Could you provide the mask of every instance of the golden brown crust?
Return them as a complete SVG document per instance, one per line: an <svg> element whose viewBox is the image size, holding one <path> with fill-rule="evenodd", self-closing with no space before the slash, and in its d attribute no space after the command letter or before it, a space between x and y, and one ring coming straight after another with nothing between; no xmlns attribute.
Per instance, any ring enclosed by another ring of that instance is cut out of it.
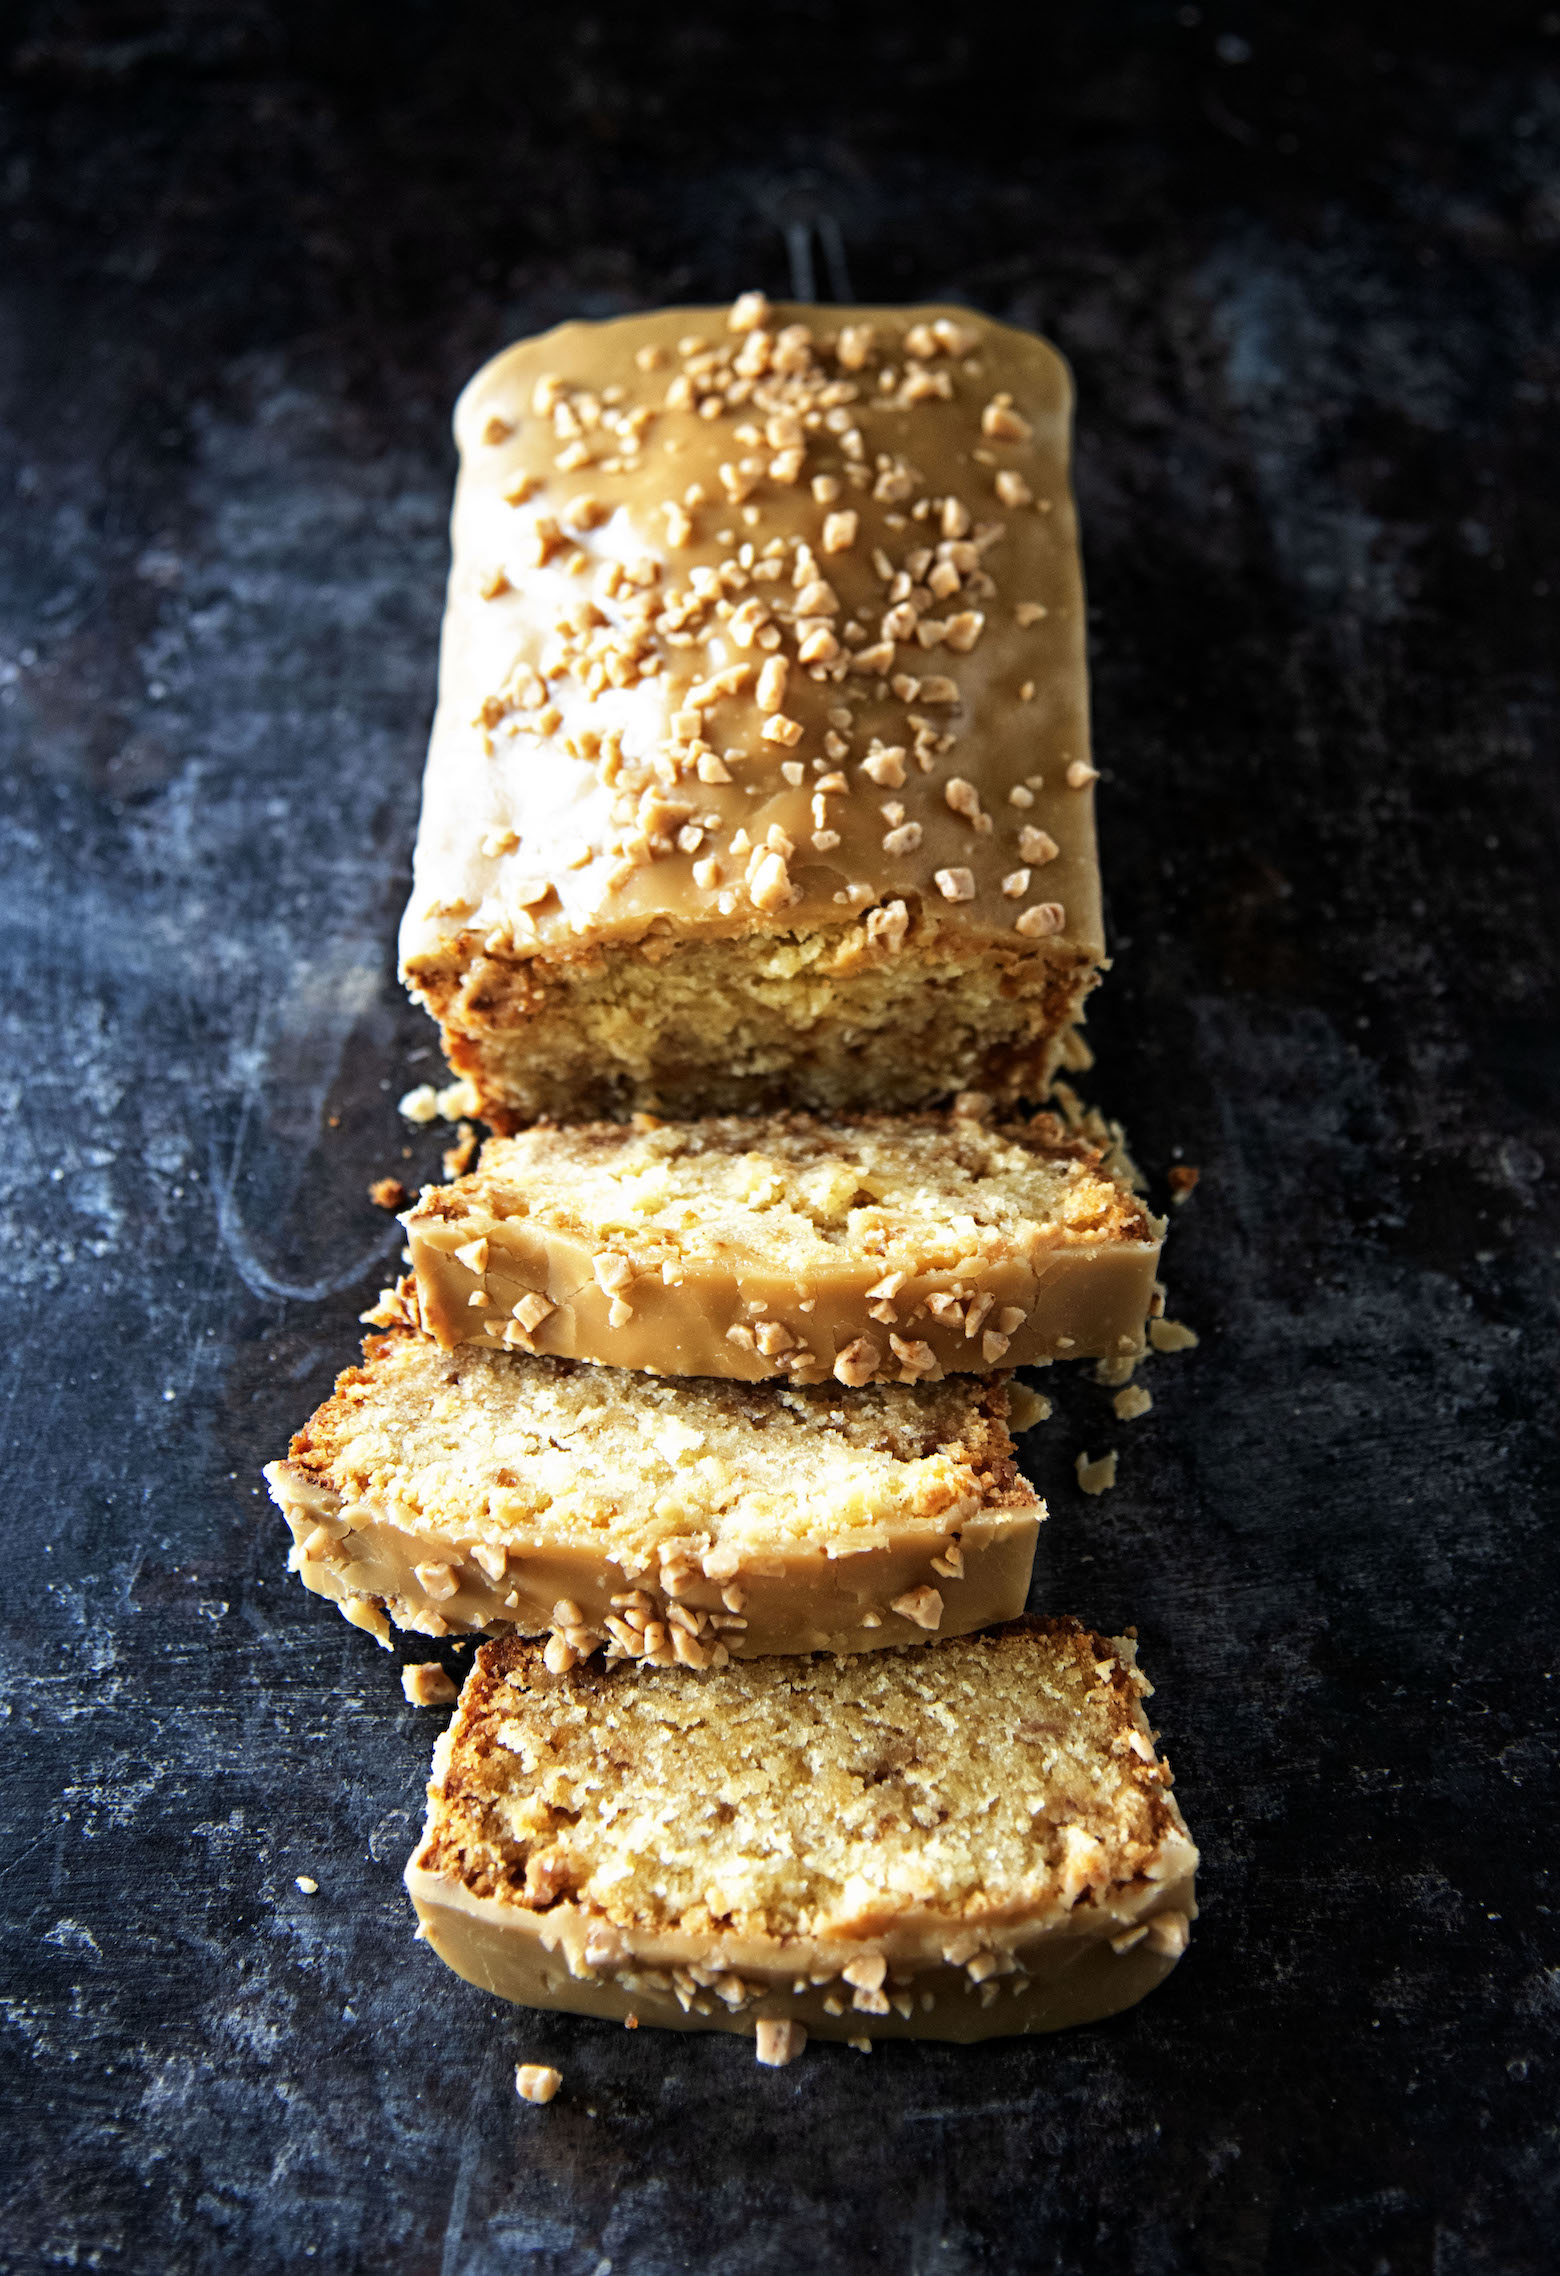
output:
<svg viewBox="0 0 1560 2276"><path fill-rule="evenodd" d="M1069 379L1045 343L965 311L786 308L732 331L728 311L673 311L561 329L505 351L470 382L456 415L462 458L441 683L402 965L498 1123L665 1101L682 1112L774 1101L909 1103L973 1085L1037 1095L1102 957L1078 557L1068 471ZM929 984L993 980L980 1014L915 1035L914 990L888 984L898 961ZM796 952L814 977L812 1005L771 1020L765 957L742 958L744 941ZM648 1034L634 981L646 954L686 973L689 1006ZM885 1050L853 1091L847 1038L882 1024ZM567 1065L569 1029L598 1014L608 1047ZM723 992L691 953L714 945L726 958ZM887 1043L898 1032L931 1047L906 1065Z"/></svg>

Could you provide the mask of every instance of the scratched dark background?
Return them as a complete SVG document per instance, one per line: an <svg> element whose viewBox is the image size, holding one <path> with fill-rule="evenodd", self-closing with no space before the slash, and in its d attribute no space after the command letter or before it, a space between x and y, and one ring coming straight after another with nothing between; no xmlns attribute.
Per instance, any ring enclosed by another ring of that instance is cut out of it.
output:
<svg viewBox="0 0 1560 2276"><path fill-rule="evenodd" d="M1005 24L985 7L628 8L15 0L0 16L0 752L3 756L4 1755L1 2262L7 2269L488 2272L1346 2271L1495 2276L1556 2266L1555 1484L1560 806L1555 732L1560 402L1560 15L1525 6L1091 4ZM1095 1015L1096 1089L1158 1180L1178 1154L1205 1174L1173 1232L1171 1308L1203 1331L1198 1353L1152 1367L1153 1415L1124 1428L1083 1378L1026 1448L1050 1501L1036 1600L1140 1630L1183 1800L1206 1855L1204 1915L1186 1964L1140 2011L1055 2041L810 2055L772 2074L744 2046L502 2010L414 1946L399 1880L437 1717L402 1704L394 1662L292 1583L257 1475L343 1364L396 1236L364 1198L371 1176L431 1172L440 1140L398 1124L393 1101L437 1063L393 976L441 608L453 393L490 350L559 318L789 286L795 259L865 298L955 297L1050 333L1074 362L1115 969ZM556 2059L566 2086L547 2112L515 2103L517 2057ZM1121 1450L1117 1491L1083 1498L1072 1456Z"/></svg>

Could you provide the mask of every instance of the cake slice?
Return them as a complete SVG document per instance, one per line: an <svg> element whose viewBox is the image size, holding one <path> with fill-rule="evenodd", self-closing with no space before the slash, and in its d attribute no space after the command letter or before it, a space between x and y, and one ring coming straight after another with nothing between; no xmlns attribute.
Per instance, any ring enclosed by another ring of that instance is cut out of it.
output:
<svg viewBox="0 0 1560 2276"><path fill-rule="evenodd" d="M336 1601L348 1619L387 1640L390 1623L428 1635L504 1628L553 1633L548 1649L560 1668L596 1651L697 1668L737 1655L859 1649L962 1633L1023 1609L1043 1506L1017 1471L1007 1424L1013 1401L1036 1413L1034 1394L976 1378L858 1390L682 1381L467 1345L450 1352L405 1327L374 1336L266 1478L295 1536L291 1562L309 1588Z"/></svg>
<svg viewBox="0 0 1560 2276"><path fill-rule="evenodd" d="M504 350L471 379L458 404L452 567L402 969L495 1128L649 1108L682 1116L784 1105L851 1110L920 1106L968 1087L1041 1099L1103 960L1079 551L1070 480L1071 383L1063 359L1042 340L963 308L776 307L748 294L732 308L675 309L562 327Z"/></svg>
<svg viewBox="0 0 1560 2276"><path fill-rule="evenodd" d="M1114 1359L1141 1351L1163 1229L1099 1152L1052 1112L991 1124L986 1100L964 1100L966 1111L825 1121L803 1114L537 1129L488 1143L475 1173L425 1193L406 1218L423 1324L447 1348L469 1341L670 1374L808 1383L937 1380L947 1372L1004 1369L1070 1356Z"/></svg>
<svg viewBox="0 0 1560 2276"><path fill-rule="evenodd" d="M1135 2002L1164 1977L1186 1946L1197 1857L1145 1718L1132 1638L1109 1640L1070 1620L1025 1619L927 1651L739 1662L703 1675L591 1661L554 1675L538 1646L513 1637L482 1647L434 1763L425 1831L405 1874L424 1937L452 1969L485 1990L519 2003L670 2026L756 2035L760 2060L785 2060L807 2036L973 2039L1054 2029L1106 2016Z"/></svg>

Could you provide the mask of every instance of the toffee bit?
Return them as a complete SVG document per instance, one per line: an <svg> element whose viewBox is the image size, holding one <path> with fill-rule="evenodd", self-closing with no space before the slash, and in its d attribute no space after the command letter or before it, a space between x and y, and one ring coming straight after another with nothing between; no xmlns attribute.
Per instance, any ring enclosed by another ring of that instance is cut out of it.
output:
<svg viewBox="0 0 1560 2276"><path fill-rule="evenodd" d="M1075 1459L1075 1468L1079 1486L1086 1494L1097 1496L1114 1487L1117 1481L1117 1452L1113 1449L1098 1458L1091 1459L1085 1451L1080 1451Z"/></svg>
<svg viewBox="0 0 1560 2276"><path fill-rule="evenodd" d="M866 937L869 943L883 942L892 950L900 949L908 935L909 915L906 903L900 899L895 899L879 907L868 911L865 920Z"/></svg>
<svg viewBox="0 0 1560 2276"><path fill-rule="evenodd" d="M409 1704L422 1707L432 1707L452 1704L458 1695L458 1686L438 1661L406 1664L401 1669L402 1692Z"/></svg>
<svg viewBox="0 0 1560 2276"><path fill-rule="evenodd" d="M923 1629L934 1630L941 1625L944 1607L941 1592L928 1585L923 1585L891 1601L889 1608Z"/></svg>
<svg viewBox="0 0 1560 2276"><path fill-rule="evenodd" d="M1032 427L1014 408L1011 394L1004 393L996 395L983 411L981 424L983 433L990 439L1013 441L1028 441L1032 436Z"/></svg>
<svg viewBox="0 0 1560 2276"><path fill-rule="evenodd" d="M1049 902L1032 905L1016 919L1014 929L1025 938L1043 938L1059 934L1065 926L1065 909L1061 903Z"/></svg>
<svg viewBox="0 0 1560 2276"><path fill-rule="evenodd" d="M456 1142L444 1151L442 1157L443 1174L447 1178L459 1177L469 1169L481 1142L474 1124L463 1120L458 1125Z"/></svg>
<svg viewBox="0 0 1560 2276"><path fill-rule="evenodd" d="M760 2018L755 2025L755 2055L758 2063L768 2067L783 2067L799 2057L807 2044L807 2029L801 2022L790 2019Z"/></svg>

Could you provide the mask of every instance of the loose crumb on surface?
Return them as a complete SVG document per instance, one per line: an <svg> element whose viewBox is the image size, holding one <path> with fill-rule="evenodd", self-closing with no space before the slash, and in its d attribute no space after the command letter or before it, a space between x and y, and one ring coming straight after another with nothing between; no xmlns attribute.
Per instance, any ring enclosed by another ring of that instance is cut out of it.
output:
<svg viewBox="0 0 1560 2276"><path fill-rule="evenodd" d="M398 1101L398 1111L402 1117L415 1124L426 1125L438 1118L438 1095L431 1083L425 1083L406 1092Z"/></svg>
<svg viewBox="0 0 1560 2276"><path fill-rule="evenodd" d="M1172 1353L1195 1348L1200 1340L1196 1332L1183 1323L1162 1317L1150 1319L1148 1331L1150 1342L1155 1350L1161 1353Z"/></svg>
<svg viewBox="0 0 1560 2276"><path fill-rule="evenodd" d="M515 2078L516 2092L520 2099L534 2104L545 2105L555 2097L562 2082L562 2075L558 2070L549 2066L533 2064L516 2065Z"/></svg>
<svg viewBox="0 0 1560 2276"><path fill-rule="evenodd" d="M1191 1165L1177 1165L1170 1168L1167 1174L1167 1182L1172 1202L1176 1204L1185 1203L1200 1181L1200 1169Z"/></svg>
<svg viewBox="0 0 1560 2276"><path fill-rule="evenodd" d="M1049 1419L1052 1412L1052 1403L1048 1396L1035 1392L1030 1386L1014 1381L1009 1388L1010 1426L1015 1435Z"/></svg>
<svg viewBox="0 0 1560 2276"><path fill-rule="evenodd" d="M296 1886L303 1894L310 1895L318 1893L318 1883L312 1876L304 1874L296 1877Z"/></svg>
<svg viewBox="0 0 1560 2276"><path fill-rule="evenodd" d="M1096 1496L1115 1486L1117 1470L1117 1451L1111 1450L1101 1456L1092 1460L1084 1450L1077 1455L1075 1464L1079 1487L1086 1493Z"/></svg>
<svg viewBox="0 0 1560 2276"><path fill-rule="evenodd" d="M442 1159L443 1173L448 1180L463 1175L471 1166L481 1142L475 1124L463 1119L459 1124L455 1144L444 1151Z"/></svg>
<svg viewBox="0 0 1560 2276"><path fill-rule="evenodd" d="M1113 1409L1118 1419L1124 1422L1139 1419L1150 1411L1154 1403L1151 1393L1141 1385L1130 1385L1117 1392L1112 1402Z"/></svg>
<svg viewBox="0 0 1560 2276"><path fill-rule="evenodd" d="M458 1686L437 1661L404 1665L401 1671L403 1693L410 1704L425 1707L451 1704L458 1695Z"/></svg>
<svg viewBox="0 0 1560 2276"><path fill-rule="evenodd" d="M757 2021L755 2035L755 2053L757 2062L768 2067L783 2067L798 2057L805 2049L808 2034L805 2025L796 2020L763 2018Z"/></svg>
<svg viewBox="0 0 1560 2276"><path fill-rule="evenodd" d="M400 1180L392 1176L384 1176L372 1182L368 1189L369 1197L375 1206L392 1213L406 1207L411 1197Z"/></svg>

